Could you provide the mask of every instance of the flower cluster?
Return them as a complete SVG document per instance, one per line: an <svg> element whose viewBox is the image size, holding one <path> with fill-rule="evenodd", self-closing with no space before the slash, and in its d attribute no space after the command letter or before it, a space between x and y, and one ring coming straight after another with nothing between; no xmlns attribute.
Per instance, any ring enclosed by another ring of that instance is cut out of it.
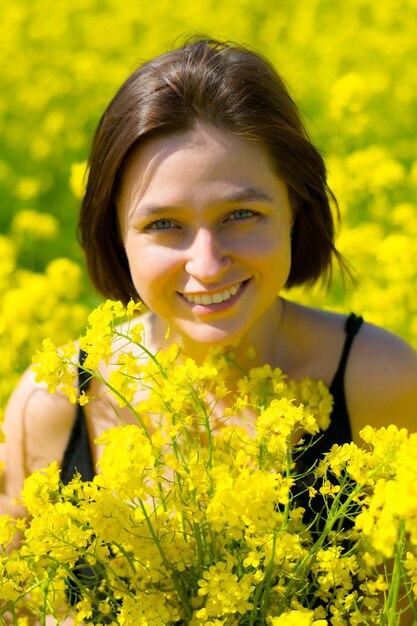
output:
<svg viewBox="0 0 417 626"><path fill-rule="evenodd" d="M405 594L416 612L417 570L417 471L415 465L417 437L395 427L377 430L368 427L361 433L367 448L349 444L335 447L314 467L313 484L301 474L298 462L319 431L319 425L327 425L332 401L326 386L307 380L290 383L278 369L254 367L236 381L234 365L217 350L202 365L181 357L178 346L168 344L156 354L149 354L138 340L142 334L134 315L139 306L107 301L90 315L90 326L80 341L90 358L88 373L104 381L99 369L104 360L116 374L108 386L116 405L128 405L138 422L109 429L96 442L104 447L95 479L84 483L77 474L68 485L61 485L59 469L55 463L27 478L21 497L29 516L16 522L5 516L0 521L0 543L5 550L17 528L22 534L21 546L3 555L0 571L0 612L18 620L21 611L52 616L58 625L70 612L79 624L216 626L225 625L304 625L397 624L398 600ZM44 351L35 357L37 376L55 390L58 386L73 399L67 378L78 363L72 347L57 351L47 342ZM123 377L147 390L147 398L136 399ZM244 428L250 413L254 428ZM233 402L226 401L233 386Z"/></svg>

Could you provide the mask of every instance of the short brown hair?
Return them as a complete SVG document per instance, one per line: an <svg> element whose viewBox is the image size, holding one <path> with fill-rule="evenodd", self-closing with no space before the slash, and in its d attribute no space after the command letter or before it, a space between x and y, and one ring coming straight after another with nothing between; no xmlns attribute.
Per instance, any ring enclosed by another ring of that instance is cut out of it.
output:
<svg viewBox="0 0 417 626"><path fill-rule="evenodd" d="M123 84L104 112L95 135L89 161L89 174L86 192L82 204L79 225L79 236L86 255L88 269L94 285L103 296L127 302L131 297L137 299L120 233L115 203L122 171L128 155L140 142L153 136L169 135L189 131L200 121L244 138L258 140L266 147L277 173L287 183L294 215L292 238L292 264L286 287L314 282L321 277L331 278L332 257L342 260L334 244L334 224L329 200L336 200L327 185L325 164L318 150L313 146L303 125L297 108L280 76L262 56L239 45L199 38L142 65Z"/></svg>

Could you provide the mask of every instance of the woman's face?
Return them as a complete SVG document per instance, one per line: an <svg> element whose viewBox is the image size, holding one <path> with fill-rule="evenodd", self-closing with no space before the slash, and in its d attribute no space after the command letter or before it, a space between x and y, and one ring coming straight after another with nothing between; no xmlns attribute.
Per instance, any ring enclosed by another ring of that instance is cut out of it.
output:
<svg viewBox="0 0 417 626"><path fill-rule="evenodd" d="M195 352L197 347L224 345L246 339L245 344L269 339L278 309L277 297L289 276L291 252L290 236L292 219L286 184L275 174L265 149L258 142L245 140L212 127L198 125L194 130L181 134L151 139L137 148L130 158L123 173L117 205L123 239L134 285L143 302L159 317L169 322L184 346Z"/></svg>

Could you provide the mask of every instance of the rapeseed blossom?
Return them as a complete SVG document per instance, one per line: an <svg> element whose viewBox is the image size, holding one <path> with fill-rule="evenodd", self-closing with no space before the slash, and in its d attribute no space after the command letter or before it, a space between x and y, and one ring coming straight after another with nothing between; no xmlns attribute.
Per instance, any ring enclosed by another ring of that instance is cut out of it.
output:
<svg viewBox="0 0 417 626"><path fill-rule="evenodd" d="M84 186L85 165L92 132L106 103L134 66L168 49L188 33L201 32L250 45L260 50L285 77L303 111L307 128L320 149L326 154L331 188L336 192L343 218L338 245L356 270L358 280L354 295L343 293L339 274L329 295L320 289L313 291L293 290L295 299L339 310L350 308L373 322L389 328L417 346L417 312L415 248L417 219L416 190L417 180L416 137L409 131L417 126L416 111L417 13L414 0L387 0L383 3L364 0L330 4L324 0L282 0L278 3L259 2L251 6L246 0L201 1L177 0L175 15L166 10L166 0L157 0L142 7L129 3L74 0L64 5L38 0L28 9L26 1L18 0L4 7L0 28L4 61L1 67L3 90L9 96L1 104L2 155L0 162L1 233L10 232L12 222L26 221L17 215L31 215L32 235L39 227L45 231L45 211L59 220L61 235L46 248L78 262L74 239L77 208ZM45 268L33 264L32 252L25 257L25 268L39 272ZM16 375L24 366L12 359L7 368ZM46 246L37 246L36 253L43 253ZM52 334L47 330L39 338Z"/></svg>
<svg viewBox="0 0 417 626"><path fill-rule="evenodd" d="M51 389L60 385L74 403L92 400L84 393L78 396L71 362L76 357L72 347L54 351L83 328L91 302L83 290L84 280L73 245L76 205L82 193L87 145L105 103L135 64L171 47L175 37L202 31L254 45L285 75L304 112L308 129L327 156L331 185L338 199L343 221L337 244L356 270L357 286L353 293L343 291L338 273L329 295L318 289L293 289L289 297L308 304L355 312L398 333L417 347L416 241L417 229L417 142L410 129L417 127L415 78L417 14L413 0L386 1L354 0L344 4L313 0L251 3L178 0L174 14L159 0L138 7L134 3L73 1L67 4L17 1L3 5L0 29L4 59L1 74L7 98L1 105L2 156L0 162L1 226L0 253L0 399L3 404L44 337L50 337L39 363ZM160 541L165 540L163 552L179 572L186 571L198 548L204 554L198 527L184 526L184 493L194 522L202 523L209 498L233 492L233 487L262 447L262 468L295 474L286 454L288 423L295 424L295 416L326 429L330 398L309 381L292 386L279 372L255 371L242 380L240 393L228 407L227 364L215 358L218 375L211 375L209 362L204 390L192 364L183 364L175 382L173 369L164 377L163 373L179 357L174 348L157 355L161 368L133 349L123 355L108 382L117 406L131 406L142 419L140 442L155 413L169 412L165 423L149 433L155 463L152 475L143 482L149 492L143 510L134 503L95 484L62 488L65 499L80 498L80 507L60 510L41 488L49 483L38 475L31 508L49 506L55 529L66 530L64 517L74 516L73 526L86 525L80 530L99 529L100 541L91 544L88 560L112 564L112 583L116 588L125 569L138 579L119 607L104 598L98 605L103 616L118 612L117 623L138 624L138 606L145 607L143 620L157 624L184 618L176 603L184 587L142 592L144 573L154 583L167 575L162 555L142 524L151 519ZM339 550L341 543L323 545L315 572L324 579L322 593L332 595L331 616L295 603L306 597L302 564L309 547L309 528L303 528L296 502L284 502L292 487L285 483L280 488L281 505L272 514L276 522L290 520L278 539L270 529L247 539L247 550L230 574L239 578L248 569L258 590L272 561L286 571L281 580L274 580L270 598L280 599L280 615L267 615L267 624L379 623L377 593L388 593L390 579L376 570L389 554L400 564L395 538L407 536L400 575L409 574L409 593L417 593L415 509L414 439L403 433L367 431L370 455L353 445L332 450L325 464L317 469L318 482L308 488L312 501L321 496L334 516L344 493L362 484L342 506L356 522L348 532L357 552L358 574L353 590L328 587L336 563L345 573L349 555ZM10 560L0 575L0 601L17 601L36 578L32 594L33 610L47 600L58 619L65 614L64 580L75 554L68 545L68 562L53 571L54 585L24 558ZM112 356L104 320L102 330L83 339L92 366ZM149 508L158 485L171 477L169 497L177 513L168 518L173 532L167 532L167 511ZM255 433L233 425L233 417L254 405L262 418ZM82 598L76 612L79 623L93 619L94 598ZM189 441L190 436L204 445L184 460L176 455L176 445ZM242 533L242 523L229 506L227 533ZM139 379L153 391L145 402L136 404L135 391ZM6 518L0 532L2 543L7 544L17 522ZM143 556L140 574L133 573L128 545ZM141 328L132 325L122 342L140 343ZM207 618L206 624L236 623L236 615ZM194 611L201 610L204 598L196 593L190 601ZM271 418L280 412L288 417L277 430ZM223 482L207 469L228 468ZM224 413L214 418L210 411L225 401ZM62 550L45 536L42 540L49 550ZM219 562L211 551L205 570ZM114 536L125 551L116 558ZM268 395L272 390L279 407L269 405ZM209 407L197 408L202 397L210 398ZM236 498L233 505L241 512L242 501ZM262 525L262 513L251 523ZM254 493L253 482L241 480ZM193 580L206 580L200 570ZM23 626L26 616L14 620ZM363 616L360 602L369 612ZM309 410L300 412L300 402Z"/></svg>
<svg viewBox="0 0 417 626"><path fill-rule="evenodd" d="M83 196L85 191L87 171L87 162L82 162L80 163L75 163L71 164L71 171L69 184L72 191L75 196L80 200Z"/></svg>
<svg viewBox="0 0 417 626"><path fill-rule="evenodd" d="M396 624L397 602L406 591L409 605L416 611L417 573L417 474L412 460L416 458L417 436L392 426L377 430L367 426L361 434L366 447L349 444L334 447L304 475L298 461L305 450L304 433L315 435L328 426L332 403L327 387L311 380L288 381L281 371L268 366L252 368L237 381L235 363L218 349L201 365L182 357L180 347L168 343L153 355L136 341L143 333L133 316L140 305L106 301L89 316L90 325L80 341L87 353L87 372L105 384L100 363L113 363L118 374L108 385L116 407L124 404L137 419L136 423L109 428L96 442L104 448L94 480L84 483L77 474L68 485L62 485L56 462L28 477L21 496L29 516L16 521L6 516L0 519L1 568L0 615L11 614L17 625L21 611L52 616L57 625L70 613L78 624L133 624L266 626L297 623L315 626L359 624ZM77 369L78 353L71 344L58 349L47 339L35 358L35 371L53 392L58 388L75 402L93 400L77 392L75 379L68 380ZM148 399L137 401L123 377L147 386ZM18 529L22 537L20 548L4 551ZM78 590L75 606L68 605L67 582ZM251 428L238 413L252 413ZM235 390L228 406L227 389Z"/></svg>
<svg viewBox="0 0 417 626"><path fill-rule="evenodd" d="M11 222L11 230L12 236L21 238L26 237L38 240L46 240L55 238L58 236L59 228L59 224L57 219L53 215L45 213L42 214L31 210L22 210L14 216Z"/></svg>

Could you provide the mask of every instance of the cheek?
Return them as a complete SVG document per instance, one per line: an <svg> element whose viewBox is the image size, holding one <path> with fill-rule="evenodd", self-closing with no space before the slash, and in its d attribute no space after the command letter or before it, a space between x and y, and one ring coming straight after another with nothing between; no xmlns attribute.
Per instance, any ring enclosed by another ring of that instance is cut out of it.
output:
<svg viewBox="0 0 417 626"><path fill-rule="evenodd" d="M178 255L168 248L145 244L128 235L125 246L125 249L133 281L137 290L141 292L154 288L156 282L160 283L167 282L174 271L178 268L179 264Z"/></svg>
<svg viewBox="0 0 417 626"><path fill-rule="evenodd" d="M291 256L291 240L289 232L285 230L280 230L264 234L262 237L257 237L243 243L246 243L242 248L247 258L251 258L254 262L256 261L268 263L276 259L281 259L282 261L286 258Z"/></svg>
<svg viewBox="0 0 417 626"><path fill-rule="evenodd" d="M278 292L282 289L288 278L291 268L291 238L287 232L277 234L263 239L259 246L255 249L247 250L254 266L259 268L259 270L270 283L271 289Z"/></svg>

